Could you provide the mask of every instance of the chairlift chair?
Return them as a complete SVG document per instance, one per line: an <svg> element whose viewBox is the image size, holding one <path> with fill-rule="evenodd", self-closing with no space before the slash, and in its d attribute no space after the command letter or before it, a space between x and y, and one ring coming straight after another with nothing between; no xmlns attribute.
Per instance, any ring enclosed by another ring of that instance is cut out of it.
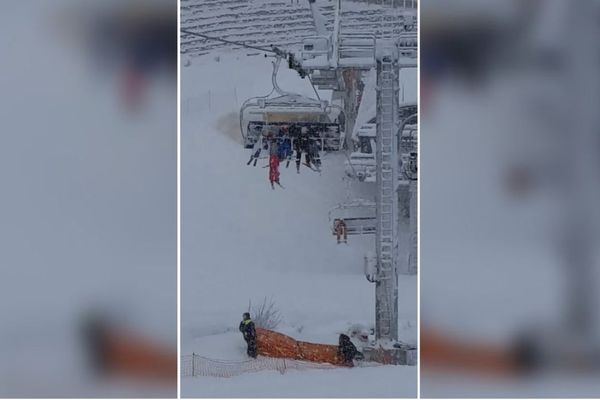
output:
<svg viewBox="0 0 600 400"><path fill-rule="evenodd" d="M346 225L346 233L349 235L375 234L376 230L376 206L374 201L360 199L356 199L351 201L339 204L329 211L329 220L333 235L336 235L336 228L338 221L343 220Z"/></svg>
<svg viewBox="0 0 600 400"><path fill-rule="evenodd" d="M376 117L373 117L357 129L353 138L355 150L350 154L349 158L345 163L345 171L347 176L357 179L362 182L376 182ZM417 124L418 120L416 103L405 103L400 105L398 112L398 119L401 121L411 122L411 124L405 124L402 132L400 132L399 151L401 159L406 158L417 149Z"/></svg>
<svg viewBox="0 0 600 400"><path fill-rule="evenodd" d="M280 89L276 80L277 73L282 57L278 57L274 64L272 79L273 89L268 95L250 98L244 102L240 110L240 128L245 148L252 148L261 135L265 135L267 131L272 130L279 132L281 128L285 128L285 132L290 132L290 127L308 128L312 140L320 142L322 151L337 151L341 149L344 135L340 127L340 117L343 113L340 107L331 104L327 101L312 98L298 94L286 92ZM280 95L274 97L270 95L275 92Z"/></svg>

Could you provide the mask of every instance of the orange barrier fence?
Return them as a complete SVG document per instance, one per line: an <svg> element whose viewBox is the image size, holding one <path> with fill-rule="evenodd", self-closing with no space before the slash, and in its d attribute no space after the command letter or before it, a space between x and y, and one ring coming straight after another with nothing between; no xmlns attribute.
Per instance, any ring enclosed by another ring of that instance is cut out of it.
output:
<svg viewBox="0 0 600 400"><path fill-rule="evenodd" d="M283 358L306 361L318 363L326 363L334 365L342 366L346 365L342 359L337 355L338 345L332 345L320 344L298 341L286 335L266 329L256 328L257 338L257 348L258 354L266 357L279 358Z"/></svg>

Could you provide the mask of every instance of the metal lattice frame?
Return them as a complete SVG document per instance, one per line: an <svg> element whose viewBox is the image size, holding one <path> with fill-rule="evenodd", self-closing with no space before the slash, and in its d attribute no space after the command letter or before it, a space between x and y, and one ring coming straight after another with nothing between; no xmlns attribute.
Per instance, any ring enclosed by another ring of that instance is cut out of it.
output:
<svg viewBox="0 0 600 400"><path fill-rule="evenodd" d="M399 77L398 52L394 42L382 43L377 55L377 120L376 124L377 136L376 140L377 166L377 230L376 237L377 271L376 294L376 339L398 340L398 281L397 270L398 258L397 254L398 242L398 198L397 194L398 178L398 126L397 119L398 111Z"/></svg>

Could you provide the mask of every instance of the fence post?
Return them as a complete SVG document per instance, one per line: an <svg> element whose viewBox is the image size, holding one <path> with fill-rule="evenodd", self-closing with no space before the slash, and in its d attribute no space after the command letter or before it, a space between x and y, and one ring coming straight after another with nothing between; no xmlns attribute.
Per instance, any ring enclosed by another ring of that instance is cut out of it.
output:
<svg viewBox="0 0 600 400"><path fill-rule="evenodd" d="M192 377L196 376L195 375L195 353L192 353Z"/></svg>

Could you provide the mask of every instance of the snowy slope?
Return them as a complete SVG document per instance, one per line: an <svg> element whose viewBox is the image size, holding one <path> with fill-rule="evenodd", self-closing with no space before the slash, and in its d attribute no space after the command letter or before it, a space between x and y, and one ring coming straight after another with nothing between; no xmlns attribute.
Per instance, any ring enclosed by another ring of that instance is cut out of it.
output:
<svg viewBox="0 0 600 400"><path fill-rule="evenodd" d="M181 282L182 332L182 354L196 354L226 360L245 360L243 339L237 330L237 325L250 300L256 304L265 297L274 299L284 319L278 330L302 340L336 344L338 335L354 323L374 324L374 286L363 277L363 254L374 247L374 237L350 238L348 245L337 245L329 229L328 211L347 196L342 178L344 155L331 154L324 156L322 176L304 167L298 175L292 166L288 169L282 168L281 181L285 189L271 190L263 160L255 167L245 166L250 154L241 146L238 117L239 107L244 99L271 91L271 59L232 54L220 57L220 62L206 59L182 70L182 261ZM354 397L358 396L407 397L416 395L416 367L400 366L327 371L292 371L285 374L262 372L231 378L182 378L183 396L275 396L279 397L328 396ZM416 277L401 276L399 285L400 333L402 340L416 344ZM294 72L281 69L279 82L283 89L311 95L312 88ZM365 197L375 194L368 184L351 189Z"/></svg>

